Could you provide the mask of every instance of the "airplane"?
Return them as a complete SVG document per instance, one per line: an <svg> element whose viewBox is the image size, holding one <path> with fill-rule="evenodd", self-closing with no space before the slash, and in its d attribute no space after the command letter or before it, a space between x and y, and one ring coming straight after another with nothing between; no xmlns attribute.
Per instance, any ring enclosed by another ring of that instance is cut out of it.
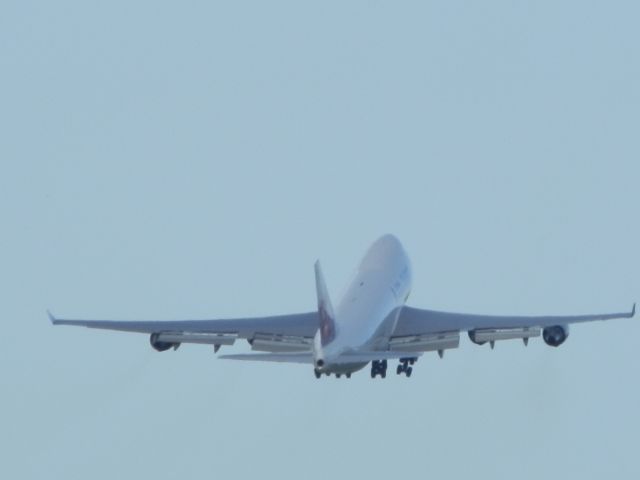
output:
<svg viewBox="0 0 640 480"><path fill-rule="evenodd" d="M519 339L527 346L530 339L541 335L547 346L558 347L566 341L571 323L634 317L636 305L628 313L618 313L566 316L495 316L445 312L413 308L405 304L411 291L412 273L409 257L396 236L386 234L372 244L359 264L355 275L335 309L330 299L319 262L315 262L315 279L318 309L310 312L266 317L210 320L151 321L75 320L58 318L47 312L51 322L56 325L66 325L149 334L151 346L158 351L174 350L184 343L213 345L215 354L223 346L233 345L237 339L246 339L251 346L252 353L220 355L224 359L305 364L312 367L316 378L333 375L347 377L371 364L371 378L386 377L389 360L398 360L396 374L410 377L416 360L426 352L437 352L441 359L446 350L458 348L461 332L466 332L473 343L480 345L489 343L493 350L496 341Z"/></svg>

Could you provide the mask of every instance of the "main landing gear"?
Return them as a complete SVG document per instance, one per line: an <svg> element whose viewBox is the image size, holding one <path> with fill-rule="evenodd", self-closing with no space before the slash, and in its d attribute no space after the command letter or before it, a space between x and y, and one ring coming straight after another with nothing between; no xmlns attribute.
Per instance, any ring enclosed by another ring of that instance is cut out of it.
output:
<svg viewBox="0 0 640 480"><path fill-rule="evenodd" d="M397 368L396 371L397 374L400 375L404 373L406 377L410 377L412 373L413 369L410 365L414 365L418 358L401 358L400 363Z"/></svg>
<svg viewBox="0 0 640 480"><path fill-rule="evenodd" d="M317 379L321 378L321 377L323 374L320 370L316 369L314 369L314 374ZM350 379L351 377L351 373L345 373L346 378ZM337 373L335 374L336 378L341 378L342 374ZM332 374L328 373L325 373L325 375L329 376Z"/></svg>
<svg viewBox="0 0 640 480"><path fill-rule="evenodd" d="M375 360L377 361L372 361L371 366L371 378L375 378L378 374L382 377L380 378L384 378L386 377L387 365L387 360L383 360L379 361Z"/></svg>

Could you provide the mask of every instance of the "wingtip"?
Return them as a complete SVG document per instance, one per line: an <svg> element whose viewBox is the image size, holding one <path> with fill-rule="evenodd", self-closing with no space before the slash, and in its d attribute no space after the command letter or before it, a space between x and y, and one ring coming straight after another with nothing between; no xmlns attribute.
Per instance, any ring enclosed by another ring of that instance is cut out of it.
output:
<svg viewBox="0 0 640 480"><path fill-rule="evenodd" d="M636 311L636 304L634 301L633 307L631 313L631 314L632 319L635 315Z"/></svg>
<svg viewBox="0 0 640 480"><path fill-rule="evenodd" d="M48 310L46 312L49 319L52 324L56 324L57 321L55 317L51 312L52 311Z"/></svg>

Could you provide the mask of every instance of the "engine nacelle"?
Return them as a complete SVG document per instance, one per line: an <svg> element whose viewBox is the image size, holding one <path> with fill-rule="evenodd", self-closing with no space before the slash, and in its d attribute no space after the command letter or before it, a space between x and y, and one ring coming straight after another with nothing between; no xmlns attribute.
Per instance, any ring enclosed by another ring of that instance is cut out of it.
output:
<svg viewBox="0 0 640 480"><path fill-rule="evenodd" d="M172 348L177 349L180 345L180 343L176 343L163 341L159 339L160 333L153 333L150 337L150 343L153 348L157 351L162 352L168 350Z"/></svg>
<svg viewBox="0 0 640 480"><path fill-rule="evenodd" d="M546 344L550 346L557 347L561 345L565 342L568 337L569 333L569 326L551 326L543 329L543 339Z"/></svg>

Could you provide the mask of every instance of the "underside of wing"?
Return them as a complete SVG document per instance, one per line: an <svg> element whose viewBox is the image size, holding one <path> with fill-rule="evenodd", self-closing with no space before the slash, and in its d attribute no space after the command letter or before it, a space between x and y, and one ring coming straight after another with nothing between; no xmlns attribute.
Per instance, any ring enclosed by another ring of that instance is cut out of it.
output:
<svg viewBox="0 0 640 480"><path fill-rule="evenodd" d="M460 332L468 332L471 341L480 345L488 343L493 347L496 341L514 339L521 339L526 346L531 338L542 335L546 344L556 347L562 344L568 336L570 324L575 323L633 317L635 313L635 303L631 312L567 316L497 316L454 313L403 307L399 315L397 324L389 343L389 348L397 351L418 352L437 351L442 358L445 350L459 347Z"/></svg>
<svg viewBox="0 0 640 480"><path fill-rule="evenodd" d="M160 351L178 347L182 343L210 344L216 346L233 344L236 339L247 339L254 350L276 352L307 351L311 349L312 339L318 328L318 312L304 313L265 317L211 320L145 321L86 320L58 318L49 313L49 318L54 325L70 325L98 329L151 334L151 345Z"/></svg>
<svg viewBox="0 0 640 480"><path fill-rule="evenodd" d="M438 334L443 332L468 331L483 329L509 329L533 327L542 328L575 323L633 317L635 313L635 303L631 312L565 316L496 316L459 313L452 313L439 311L418 309L410 307L402 307L393 337L416 335Z"/></svg>

